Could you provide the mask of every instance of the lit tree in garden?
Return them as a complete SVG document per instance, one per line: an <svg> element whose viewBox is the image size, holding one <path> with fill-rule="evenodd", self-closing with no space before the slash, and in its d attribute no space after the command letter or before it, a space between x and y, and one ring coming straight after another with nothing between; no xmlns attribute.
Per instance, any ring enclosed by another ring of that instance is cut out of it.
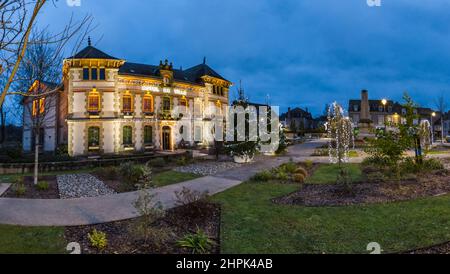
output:
<svg viewBox="0 0 450 274"><path fill-rule="evenodd" d="M329 139L330 137L329 146L329 152L330 162L341 165L343 163L348 162L349 157L349 153L350 147L354 145L353 126L349 118L344 116L344 112L342 107L338 103L334 102L329 108L328 115L328 126L327 124Z"/></svg>

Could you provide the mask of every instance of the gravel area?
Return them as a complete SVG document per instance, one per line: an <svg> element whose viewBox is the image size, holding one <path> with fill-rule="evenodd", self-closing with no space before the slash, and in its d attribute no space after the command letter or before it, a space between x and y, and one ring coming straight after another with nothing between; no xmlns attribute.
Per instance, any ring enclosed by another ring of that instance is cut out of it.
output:
<svg viewBox="0 0 450 274"><path fill-rule="evenodd" d="M210 176L230 169L235 168L242 166L243 165L232 162L226 161L228 162L220 162L213 161L209 162L204 162L187 165L174 168L175 171L182 172L192 173L205 176Z"/></svg>
<svg viewBox="0 0 450 274"><path fill-rule="evenodd" d="M109 188L101 181L94 176L89 174L71 174L69 175L57 175L57 181L61 199L79 198L88 197L95 197L114 194L117 192Z"/></svg>

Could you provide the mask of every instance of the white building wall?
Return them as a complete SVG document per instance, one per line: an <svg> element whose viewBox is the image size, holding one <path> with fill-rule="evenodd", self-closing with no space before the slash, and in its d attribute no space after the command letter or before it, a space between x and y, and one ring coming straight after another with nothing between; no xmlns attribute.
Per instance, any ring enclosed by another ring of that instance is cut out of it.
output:
<svg viewBox="0 0 450 274"><path fill-rule="evenodd" d="M43 148L45 152L52 152L56 150L56 141L57 137L56 132L56 128L54 127L52 128L45 128L44 133L44 143Z"/></svg>
<svg viewBox="0 0 450 274"><path fill-rule="evenodd" d="M135 121L135 132L132 134L135 134L135 150L138 151L142 150L143 148L143 128L142 123L141 121L137 121L136 123Z"/></svg>
<svg viewBox="0 0 450 274"><path fill-rule="evenodd" d="M135 97L134 108L135 114L138 118L139 117L142 115L142 99L140 95L136 95Z"/></svg>
<svg viewBox="0 0 450 274"><path fill-rule="evenodd" d="M72 128L72 144L73 156L79 156L84 154L85 146L84 142L85 138L84 133L85 128L85 124L83 123L74 123L70 125Z"/></svg>
<svg viewBox="0 0 450 274"><path fill-rule="evenodd" d="M73 94L73 109L72 107L73 113L73 117L76 118L81 118L85 116L86 106L86 97L85 93L79 92L77 92Z"/></svg>
<svg viewBox="0 0 450 274"><path fill-rule="evenodd" d="M115 137L114 122L104 122L103 125L103 138L104 136L103 143L103 149L105 154L113 154L115 151Z"/></svg>
<svg viewBox="0 0 450 274"><path fill-rule="evenodd" d="M31 141L32 135L32 131L28 129L29 130L25 130L24 128L23 135L23 150L26 152L31 152L32 148L31 149L32 139Z"/></svg>
<svg viewBox="0 0 450 274"><path fill-rule="evenodd" d="M102 109L102 110L105 116L113 116L113 115L115 111L115 106L114 99L115 101L115 96L113 92L104 92L103 95L103 99L102 104L103 102Z"/></svg>

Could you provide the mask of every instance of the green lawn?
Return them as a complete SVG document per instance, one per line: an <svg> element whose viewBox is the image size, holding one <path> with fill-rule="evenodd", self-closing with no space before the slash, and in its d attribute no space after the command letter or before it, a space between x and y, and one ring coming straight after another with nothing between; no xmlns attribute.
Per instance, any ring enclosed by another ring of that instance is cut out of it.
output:
<svg viewBox="0 0 450 274"><path fill-rule="evenodd" d="M64 252L66 244L64 238L64 228L50 228L42 227L36 228L0 225L0 254L55 254Z"/></svg>
<svg viewBox="0 0 450 274"><path fill-rule="evenodd" d="M40 171L39 176L49 176L53 175L70 174L86 173L90 173L94 171L96 169L94 168L84 168L86 169L72 170L61 171L47 172L41 172ZM26 176L33 176L33 174L31 173L28 173L24 174L18 174L4 175L0 175L0 183L9 183L13 182L15 178Z"/></svg>
<svg viewBox="0 0 450 274"><path fill-rule="evenodd" d="M339 166L330 164L326 164L320 166L312 175L312 176L307 179L307 183L320 184L324 184L335 183L337 178L340 171ZM362 180L362 172L359 164L344 164L344 166L350 174L352 181L356 182Z"/></svg>
<svg viewBox="0 0 450 274"><path fill-rule="evenodd" d="M158 187L160 187L178 183L194 179L201 177L201 176L194 174L190 173L186 173L174 171L164 171L166 172L159 173L154 175L153 179L153 183Z"/></svg>
<svg viewBox="0 0 450 274"><path fill-rule="evenodd" d="M195 174L172 171L166 171L159 173L155 174L153 178L155 185L159 187L178 183L189 180L195 179L201 177L201 176ZM82 170L68 171L64 171L45 173L40 173L39 176L54 175L66 174L87 173L91 173L96 169L84 169ZM15 178L23 176L32 176L32 174L26 174L24 175L0 175L0 183L5 183L12 182Z"/></svg>
<svg viewBox="0 0 450 274"><path fill-rule="evenodd" d="M430 155L439 155L446 154L450 154L450 150L431 150L433 151L428 151L427 154Z"/></svg>
<svg viewBox="0 0 450 274"><path fill-rule="evenodd" d="M255 253L259 254L276 253L367 253L366 248L369 242L379 242L385 252L398 252L432 245L445 242L450 240L450 195L437 198L423 199L408 202L363 206L311 208L296 206L284 206L272 204L271 199L290 193L296 190L298 186L292 185L268 183L246 183L215 196L213 200L222 203L221 249L223 253Z"/></svg>

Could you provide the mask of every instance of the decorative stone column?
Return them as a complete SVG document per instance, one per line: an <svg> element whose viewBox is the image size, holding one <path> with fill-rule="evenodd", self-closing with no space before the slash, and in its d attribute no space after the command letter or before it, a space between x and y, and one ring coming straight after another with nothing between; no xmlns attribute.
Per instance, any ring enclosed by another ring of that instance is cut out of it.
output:
<svg viewBox="0 0 450 274"><path fill-rule="evenodd" d="M368 91L364 89L361 93L361 109L360 111L361 115L359 125L359 134L358 139L362 140L365 138L373 138L375 134L371 132L373 123L370 118L370 106L369 102Z"/></svg>

